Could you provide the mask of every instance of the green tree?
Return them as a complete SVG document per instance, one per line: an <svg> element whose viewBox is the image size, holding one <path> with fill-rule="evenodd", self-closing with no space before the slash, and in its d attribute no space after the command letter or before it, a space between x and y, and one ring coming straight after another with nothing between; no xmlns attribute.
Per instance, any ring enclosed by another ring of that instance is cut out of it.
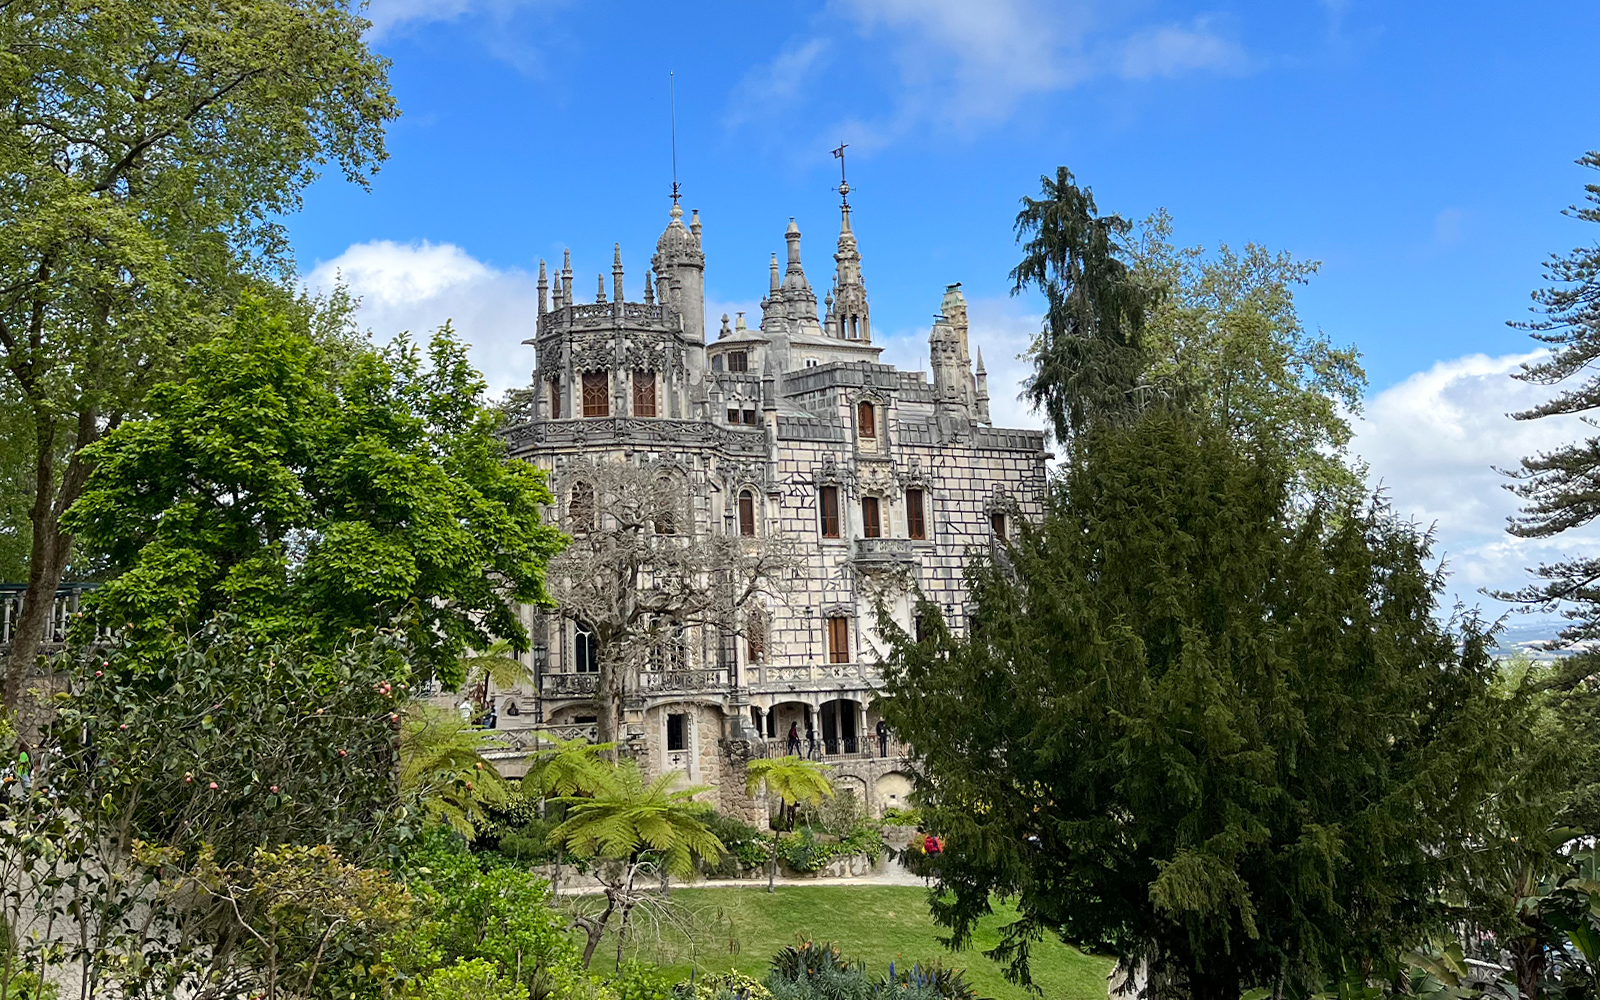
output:
<svg viewBox="0 0 1600 1000"><path fill-rule="evenodd" d="M747 794L754 795L757 789L764 789L768 796L777 798L781 802L780 814L787 814L787 824L792 831L796 810L800 804L815 806L835 791L827 776L830 767L792 755L779 758L757 758L747 763ZM775 879L778 863L778 828L774 824L768 888L769 893L775 892Z"/></svg>
<svg viewBox="0 0 1600 1000"><path fill-rule="evenodd" d="M1541 858L1534 858L1505 877L1516 903L1513 926L1501 930L1518 943L1512 950L1524 990L1537 990L1553 948L1564 943L1571 892L1563 887L1587 868L1592 879L1592 843L1600 828L1600 687L1595 681L1600 655L1587 645L1600 638L1600 557L1576 554L1535 568L1535 582L1519 590L1496 595L1534 610L1560 613L1567 622L1558 635L1560 644L1577 648L1573 655L1556 660L1537 680L1547 693L1551 713L1548 736L1568 764L1569 781L1547 829L1535 833L1553 848ZM1553 257L1544 265L1547 286L1533 293L1535 319L1514 324L1548 347L1548 356L1527 364L1515 377L1538 385L1563 387L1545 403L1514 415L1518 420L1535 420L1550 416L1578 415L1587 421L1600 404L1600 379L1593 370L1600 353L1600 244L1598 240ZM1600 510L1593 484L1600 471L1600 437L1592 436L1522 460L1507 487L1523 501L1522 513L1510 520L1509 533L1522 538L1554 538L1594 522ZM1570 206L1565 213L1579 223L1600 223L1600 182L1585 185L1585 204ZM1600 151L1593 151L1577 161L1588 169L1600 170Z"/></svg>
<svg viewBox="0 0 1600 1000"><path fill-rule="evenodd" d="M1025 980L1029 944L1046 931L1119 956L1124 973L1147 964L1157 997L1234 1000L1249 986L1309 991L1350 965L1386 964L1449 920L1441 898L1505 859L1500 831L1522 828L1513 812L1544 789L1505 787L1532 741L1530 692L1497 688L1487 635L1469 619L1454 633L1432 617L1442 580L1428 564L1428 540L1381 508L1297 501L1288 462L1198 415L1158 405L1129 426L1102 426L1085 437L1050 495L1042 525L1023 525L1004 562L975 565L965 635L949 632L936 606L924 604L921 642L882 622L893 642L884 715L920 761L916 798L925 826L946 838L935 868L934 914L963 945L996 895L1013 897L1020 913L991 954Z"/></svg>
<svg viewBox="0 0 1600 1000"><path fill-rule="evenodd" d="M297 636L325 648L344 642L349 632L402 623L424 681L430 669L450 688L460 683L465 650L488 648L497 637L522 650L529 642L516 605L544 601L543 567L560 546L560 533L542 523L541 505L551 499L538 470L508 457L462 344L444 327L423 354L402 339L382 352L344 345L335 351L313 340L302 323L258 299L246 297L221 335L189 351L177 379L157 385L145 403L149 416L123 424L86 453L98 467L63 523L108 559L115 574L92 595L92 618L135 646L159 648L185 626L225 611L269 640Z"/></svg>
<svg viewBox="0 0 1600 1000"><path fill-rule="evenodd" d="M387 65L363 41L368 24L343 0L224 0L200 5L175 0L20 0L0 6L0 199L7 221L0 234L0 396L22 422L16 430L28 474L27 599L7 667L4 702L13 708L44 636L53 595L72 553L72 536L59 522L84 487L92 464L81 450L134 413L149 386L166 374L185 346L210 335L245 283L293 274L280 218L297 207L300 193L331 160L348 179L362 184L384 156L383 127L398 113L387 87Z"/></svg>
<svg viewBox="0 0 1600 1000"><path fill-rule="evenodd" d="M1037 368L1024 387L1024 396L1047 415L1062 442L1083 431L1091 421L1135 413L1144 401L1139 385L1142 366L1142 333L1157 293L1134 273L1127 238L1132 225L1117 215L1099 215L1090 189L1079 187L1068 168L1059 167L1055 179L1041 177L1042 198L1024 197L1015 225L1019 242L1026 238L1024 258L1011 273L1014 296L1031 287L1044 294L1046 308L1042 328L1028 352Z"/></svg>
<svg viewBox="0 0 1600 1000"><path fill-rule="evenodd" d="M416 804L429 819L444 824L469 841L476 837L477 829L486 819L486 810L506 806L516 793L482 753L486 746L483 731L472 726L457 713L419 701L405 708L400 740L399 792L402 800Z"/></svg>
<svg viewBox="0 0 1600 1000"><path fill-rule="evenodd" d="M1130 257L1140 281L1157 290L1142 335L1141 382L1206 413L1242 440L1268 440L1291 461L1297 479L1312 492L1332 491L1356 497L1365 488L1362 470L1352 466L1346 450L1351 438L1350 415L1359 413L1365 376L1354 347L1335 348L1324 334L1306 332L1295 309L1294 290L1316 273L1318 265L1250 243L1239 253L1224 245L1209 254L1201 247L1179 249L1173 246L1171 217L1160 211L1141 225L1138 239L1130 247Z"/></svg>
<svg viewBox="0 0 1600 1000"><path fill-rule="evenodd" d="M588 937L582 960L586 969L613 915L618 917L618 966L631 912L639 900L638 877L647 866L684 880L695 875L694 857L716 858L725 850L703 821L711 807L694 798L708 788L699 786L672 790L680 775L669 771L646 783L635 761L625 760L616 765L614 779L595 798L566 798L568 816L551 834L551 840L592 861L604 892L605 908L596 916L578 916L577 921Z"/></svg>

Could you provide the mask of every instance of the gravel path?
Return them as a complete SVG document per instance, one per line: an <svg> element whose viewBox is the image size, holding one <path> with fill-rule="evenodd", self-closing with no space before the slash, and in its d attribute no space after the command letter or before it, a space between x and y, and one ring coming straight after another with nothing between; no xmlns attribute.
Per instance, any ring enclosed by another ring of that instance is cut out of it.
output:
<svg viewBox="0 0 1600 1000"><path fill-rule="evenodd" d="M898 860L886 858L877 870L868 875L853 877L789 877L780 875L776 880L777 886L842 886L865 885L926 886L925 881L906 870ZM767 878L751 879L700 879L692 883L672 882L672 887L715 888L767 888ZM586 895L600 892L600 885L589 876L571 874L568 868L558 890L559 895Z"/></svg>

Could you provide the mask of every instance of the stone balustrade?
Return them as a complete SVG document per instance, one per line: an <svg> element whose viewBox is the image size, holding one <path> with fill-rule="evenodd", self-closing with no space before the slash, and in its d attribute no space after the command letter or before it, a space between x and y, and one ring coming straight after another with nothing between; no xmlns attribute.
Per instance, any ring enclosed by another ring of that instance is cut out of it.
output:
<svg viewBox="0 0 1600 1000"><path fill-rule="evenodd" d="M877 688L882 683L882 665L875 662L852 662L846 663L759 664L747 666L744 671L746 686L752 693L778 693L811 689L836 690L843 688Z"/></svg>

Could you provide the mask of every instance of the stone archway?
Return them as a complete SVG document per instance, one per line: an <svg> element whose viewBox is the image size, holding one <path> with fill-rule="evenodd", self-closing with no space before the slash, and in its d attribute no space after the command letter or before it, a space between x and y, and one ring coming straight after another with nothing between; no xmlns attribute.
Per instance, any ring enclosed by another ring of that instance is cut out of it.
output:
<svg viewBox="0 0 1600 1000"><path fill-rule="evenodd" d="M899 771L890 771L879 776L874 783L873 810L880 817L884 810L891 808L910 809L908 798L913 785L909 775Z"/></svg>

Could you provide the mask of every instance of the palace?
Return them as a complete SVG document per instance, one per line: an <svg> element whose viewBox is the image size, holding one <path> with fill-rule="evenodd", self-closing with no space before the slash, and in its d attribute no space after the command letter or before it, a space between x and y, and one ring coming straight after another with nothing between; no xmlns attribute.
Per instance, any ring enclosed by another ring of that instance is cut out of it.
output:
<svg viewBox="0 0 1600 1000"><path fill-rule="evenodd" d="M582 470L596 461L627 461L667 471L689 491L694 530L760 537L781 533L800 544L799 572L754 628L737 635L688 635L677 653L629 678L621 738L649 773L679 770L689 783L715 785L720 809L749 815L741 764L752 755L784 754L792 729L874 813L903 801L910 784L893 738L881 745L876 709L884 645L874 630L876 602L884 601L908 629L916 591L939 603L953 628L964 620L964 569L973 552L1008 532L1008 518L1038 516L1045 486L1045 443L1041 431L993 428L981 350L972 366L966 303L957 284L944 288L929 343L931 377L881 364L844 184L832 286L820 303L802 265L800 228L789 221L783 262L774 253L758 328L722 316L714 338L705 335L703 226L696 211L686 225L675 201L636 300L629 301L618 246L608 287L603 274L593 301L580 303L568 257L552 283L540 263L531 414L506 432L513 454L547 471L557 501L551 513L568 531ZM595 636L578 620L529 612L536 686L490 694L508 775L537 731L594 737L598 653Z"/></svg>

